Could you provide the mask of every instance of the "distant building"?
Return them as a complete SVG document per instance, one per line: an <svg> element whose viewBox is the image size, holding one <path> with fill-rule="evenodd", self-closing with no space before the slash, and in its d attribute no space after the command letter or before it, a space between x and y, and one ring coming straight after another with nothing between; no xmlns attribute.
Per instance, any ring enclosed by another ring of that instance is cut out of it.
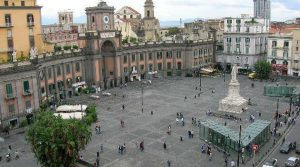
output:
<svg viewBox="0 0 300 167"><path fill-rule="evenodd" d="M127 39L134 38L138 39L138 35L140 31L141 25L142 25L141 14L134 9L130 7L126 6L124 6L116 12L114 16L115 18L115 29L119 31L121 31L122 37L122 39Z"/></svg>
<svg viewBox="0 0 300 167"><path fill-rule="evenodd" d="M269 19L270 21L271 15L271 0L253 0L254 2L254 17L257 18Z"/></svg>
<svg viewBox="0 0 300 167"><path fill-rule="evenodd" d="M224 50L222 55L217 55L217 62L224 65L227 70L230 70L233 64L237 64L243 68L254 68L254 64L258 61L266 58L267 50L267 46L268 40L267 40L269 33L269 20L263 19L251 18L247 16L244 16L240 18L225 18L224 23Z"/></svg>
<svg viewBox="0 0 300 167"><path fill-rule="evenodd" d="M42 27L44 40L49 43L54 45L63 47L64 46L71 46L75 45L78 46L78 34L80 33L84 33L86 30L86 24L83 24L73 23L73 12L68 10L69 11L58 12L58 24L44 25Z"/></svg>

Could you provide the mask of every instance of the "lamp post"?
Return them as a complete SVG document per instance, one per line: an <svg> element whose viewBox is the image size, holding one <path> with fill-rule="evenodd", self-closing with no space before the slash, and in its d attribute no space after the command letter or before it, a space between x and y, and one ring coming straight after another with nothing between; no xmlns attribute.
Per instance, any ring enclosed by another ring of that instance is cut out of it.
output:
<svg viewBox="0 0 300 167"><path fill-rule="evenodd" d="M278 112L279 108L279 99L278 97L277 102L276 112L275 119L275 132L274 132L276 135L277 131L277 126L278 122L279 110Z"/></svg>
<svg viewBox="0 0 300 167"><path fill-rule="evenodd" d="M239 161L240 155L240 151L241 147L240 149L241 145L241 130L242 128L240 124L239 137L238 150L237 164L237 167L239 167Z"/></svg>
<svg viewBox="0 0 300 167"><path fill-rule="evenodd" d="M289 112L291 115L292 109L292 95L290 98L289 108Z"/></svg>
<svg viewBox="0 0 300 167"><path fill-rule="evenodd" d="M144 105L143 96L144 89L143 86L143 82L141 82L141 87L142 101L142 113L143 111L143 103Z"/></svg>

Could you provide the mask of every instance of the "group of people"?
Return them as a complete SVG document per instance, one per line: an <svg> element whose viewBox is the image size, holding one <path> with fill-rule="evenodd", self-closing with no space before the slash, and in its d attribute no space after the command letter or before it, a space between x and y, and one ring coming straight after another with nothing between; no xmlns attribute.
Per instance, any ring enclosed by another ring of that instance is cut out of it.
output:
<svg viewBox="0 0 300 167"><path fill-rule="evenodd" d="M183 114L180 112L179 114L177 111L176 124L178 124L180 119L181 122L183 127L185 125L184 118Z"/></svg>
<svg viewBox="0 0 300 167"><path fill-rule="evenodd" d="M118 148L118 153L123 154L123 152L126 152L126 147L125 142L123 145L119 145Z"/></svg>
<svg viewBox="0 0 300 167"><path fill-rule="evenodd" d="M5 156L7 162L11 161L12 157L11 156L12 152L11 154L12 150L12 146L10 144L8 147L8 151L6 155ZM16 160L19 159L19 153L17 149L15 152L15 158ZM2 156L0 156L0 161L2 161Z"/></svg>

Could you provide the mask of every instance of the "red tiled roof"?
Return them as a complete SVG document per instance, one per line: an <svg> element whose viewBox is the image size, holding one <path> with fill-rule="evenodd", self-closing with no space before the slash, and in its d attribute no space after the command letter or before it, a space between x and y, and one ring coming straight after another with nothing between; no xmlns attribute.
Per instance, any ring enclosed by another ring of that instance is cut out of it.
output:
<svg viewBox="0 0 300 167"><path fill-rule="evenodd" d="M271 24L270 33L278 33L276 32L285 33L289 33L293 31L295 29L300 29L300 25L293 24L291 25L283 25L273 24L272 26Z"/></svg>

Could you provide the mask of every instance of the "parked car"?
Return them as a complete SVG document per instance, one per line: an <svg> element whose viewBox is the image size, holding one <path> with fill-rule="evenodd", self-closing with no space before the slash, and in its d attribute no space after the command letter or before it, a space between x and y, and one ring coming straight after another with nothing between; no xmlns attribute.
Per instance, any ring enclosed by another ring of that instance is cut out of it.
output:
<svg viewBox="0 0 300 167"><path fill-rule="evenodd" d="M300 144L298 144L295 151L297 154L300 154Z"/></svg>
<svg viewBox="0 0 300 167"><path fill-rule="evenodd" d="M265 162L263 165L263 167L277 167L278 163L278 160L274 158L270 159L266 161Z"/></svg>
<svg viewBox="0 0 300 167"><path fill-rule="evenodd" d="M103 92L102 95L105 96L111 96L112 94L108 92Z"/></svg>
<svg viewBox="0 0 300 167"><path fill-rule="evenodd" d="M281 153L285 153L288 154L292 148L292 142L286 141L281 145L280 151Z"/></svg>
<svg viewBox="0 0 300 167"><path fill-rule="evenodd" d="M289 157L287 161L285 163L285 167L297 167L299 164L299 158L295 157Z"/></svg>

